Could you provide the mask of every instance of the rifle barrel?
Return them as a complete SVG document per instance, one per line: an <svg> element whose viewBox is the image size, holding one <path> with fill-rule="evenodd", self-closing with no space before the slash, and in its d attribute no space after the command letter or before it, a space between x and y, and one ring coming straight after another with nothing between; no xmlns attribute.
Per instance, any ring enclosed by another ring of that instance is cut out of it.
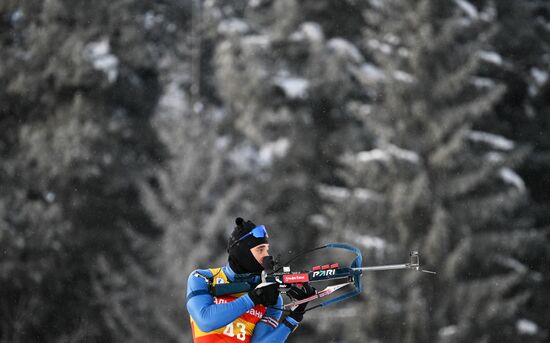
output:
<svg viewBox="0 0 550 343"><path fill-rule="evenodd" d="M417 269L417 266L413 266L410 264L396 264L392 265L388 265L376 266L364 267L352 268L352 270L371 271L379 271L390 270L411 269Z"/></svg>

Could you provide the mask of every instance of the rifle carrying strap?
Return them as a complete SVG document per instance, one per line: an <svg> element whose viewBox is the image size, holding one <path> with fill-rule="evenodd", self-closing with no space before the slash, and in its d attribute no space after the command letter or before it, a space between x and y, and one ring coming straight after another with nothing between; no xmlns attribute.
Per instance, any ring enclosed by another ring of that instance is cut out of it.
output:
<svg viewBox="0 0 550 343"><path fill-rule="evenodd" d="M188 296L187 297L187 301L188 301L192 298L199 295L206 295L206 294L210 295L212 289L213 277L208 277L205 275L198 272L193 273L194 278L195 277L202 278L205 282L207 284L208 290L202 289L190 292Z"/></svg>
<svg viewBox="0 0 550 343"><path fill-rule="evenodd" d="M210 295L210 292L206 290L198 290L190 293L187 297L187 301L188 301L192 298L199 295Z"/></svg>
<svg viewBox="0 0 550 343"><path fill-rule="evenodd" d="M251 285L245 282L235 282L237 283L218 284L213 286L211 290L213 296L218 296L232 294L248 292L252 288Z"/></svg>
<svg viewBox="0 0 550 343"><path fill-rule="evenodd" d="M249 283L245 282L222 283L218 283L214 284L214 277L220 273L221 267L216 269L210 269L213 275L210 277L198 272L193 273L194 277L202 278L206 283L208 287L208 290L199 290L191 292L187 298L187 300L195 296L199 295L208 294L214 296L218 296L248 292L249 290L253 288Z"/></svg>

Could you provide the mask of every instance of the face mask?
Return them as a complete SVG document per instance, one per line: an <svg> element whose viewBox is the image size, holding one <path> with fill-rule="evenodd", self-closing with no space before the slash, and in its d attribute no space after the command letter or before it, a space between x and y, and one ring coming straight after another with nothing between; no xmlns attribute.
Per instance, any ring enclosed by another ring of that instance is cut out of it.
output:
<svg viewBox="0 0 550 343"><path fill-rule="evenodd" d="M229 256L229 264L232 270L237 274L254 273L259 274L263 269L262 265L258 262L250 250L258 245L267 243L268 234L264 225L257 226L250 221L244 222L241 217L236 219L237 226L233 232L228 250Z"/></svg>

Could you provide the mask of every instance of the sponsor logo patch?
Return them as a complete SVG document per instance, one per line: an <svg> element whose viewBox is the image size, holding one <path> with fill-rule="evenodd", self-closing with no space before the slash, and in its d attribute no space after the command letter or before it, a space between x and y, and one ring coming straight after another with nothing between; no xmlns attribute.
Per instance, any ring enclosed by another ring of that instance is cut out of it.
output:
<svg viewBox="0 0 550 343"><path fill-rule="evenodd" d="M304 274L293 274L283 275L283 283L300 283L307 282L309 281L309 277L308 274Z"/></svg>
<svg viewBox="0 0 550 343"><path fill-rule="evenodd" d="M313 272L312 277L319 277L330 276L335 275L335 271L334 269L330 269L328 270L322 270Z"/></svg>

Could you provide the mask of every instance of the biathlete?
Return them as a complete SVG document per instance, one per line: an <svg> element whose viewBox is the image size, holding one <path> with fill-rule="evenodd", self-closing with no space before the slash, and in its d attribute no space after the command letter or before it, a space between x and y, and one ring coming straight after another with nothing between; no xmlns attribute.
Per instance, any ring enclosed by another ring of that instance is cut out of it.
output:
<svg viewBox="0 0 550 343"><path fill-rule="evenodd" d="M189 275L187 287L187 309L189 313L194 342L201 343L224 342L251 342L255 343L266 342L285 342L290 333L294 331L303 317L307 304L302 304L292 311L281 321L283 300L279 293L277 284L271 284L266 286L260 285L260 275L263 268L263 258L269 255L268 235L264 225L257 226L250 221L245 221L241 218L236 218L236 225L228 242L228 263L221 268L199 269L194 271ZM215 296L211 294L212 287L219 283L248 282L253 287L249 292L220 296ZM313 288L307 286L300 289L294 289L292 295L296 299L303 299L315 293Z"/></svg>

